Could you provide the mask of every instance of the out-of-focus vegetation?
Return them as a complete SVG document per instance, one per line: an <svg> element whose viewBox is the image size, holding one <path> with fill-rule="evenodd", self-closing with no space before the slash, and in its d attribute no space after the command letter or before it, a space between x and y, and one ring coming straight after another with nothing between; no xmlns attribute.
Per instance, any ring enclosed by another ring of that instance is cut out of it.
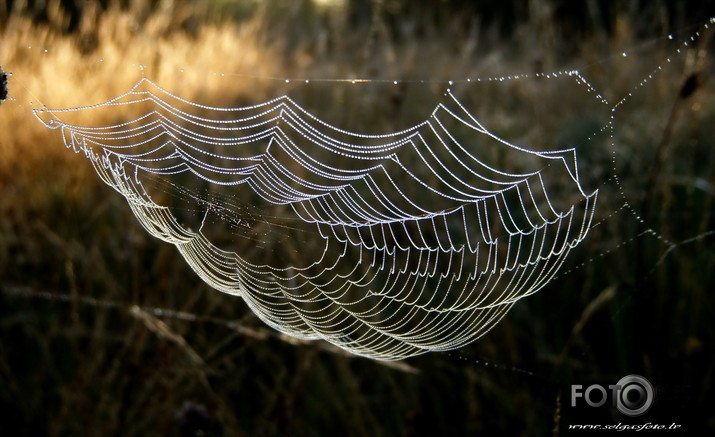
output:
<svg viewBox="0 0 715 437"><path fill-rule="evenodd" d="M698 410L713 398L715 256L713 252L715 157L712 45L707 38L680 63L647 85L617 127L618 173L631 205L622 209L620 197L603 196L604 221L572 256L568 268L584 264L517 305L504 321L485 337L459 352L426 355L394 367L348 356L319 343L295 343L266 329L239 300L210 290L188 268L173 247L150 238L135 221L122 198L101 183L83 157L64 150L56 133L45 130L30 113L37 106L66 107L102 102L124 92L143 75L184 98L216 105L235 105L264 100L286 90L281 81L258 80L265 77L443 79L554 70L576 66L610 99L622 94L666 58L665 34L686 37L708 18L706 2L582 2L525 0L520 2L410 1L278 1L214 2L8 1L0 3L0 65L10 73L10 100L0 105L0 426L4 435L200 435L286 435L508 435L567 434L569 384L612 383L628 373L642 373L667 395L678 394L681 409L647 417L654 422L678 421L694 430L715 428L715 416ZM502 135L540 115L557 114L568 97L533 80L500 89L515 96L542 91L539 104L488 115ZM412 101L376 128L387 131L429 113L435 101ZM611 150L591 150L582 157L593 178L611 174ZM552 138L584 137L593 130L586 115L584 125L553 126ZM340 107L324 92L319 98L300 88L294 91L314 106ZM606 408L607 415L593 415L591 422L626 421ZM681 86L695 74L696 85L686 96ZM649 235L633 238L651 227L662 239ZM151 308L184 312L158 315ZM126 116L119 107L111 123ZM621 63L625 51L634 62Z"/></svg>

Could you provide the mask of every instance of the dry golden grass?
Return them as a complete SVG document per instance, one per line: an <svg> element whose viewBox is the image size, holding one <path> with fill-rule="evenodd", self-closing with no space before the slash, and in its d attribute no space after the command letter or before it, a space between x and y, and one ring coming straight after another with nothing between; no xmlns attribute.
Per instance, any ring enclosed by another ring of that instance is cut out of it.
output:
<svg viewBox="0 0 715 437"><path fill-rule="evenodd" d="M29 197L32 203L42 203L48 194L47 185L70 190L70 195L82 197L82 188L100 183L92 174L91 166L78 164L80 159L63 149L58 141L57 133L44 128L32 114L32 109L73 107L104 102L126 91L145 75L170 90L175 90L183 97L197 101L206 101L226 105L234 104L247 94L261 95L255 84L244 80L211 80L213 72L230 72L240 75L271 75L283 68L277 45L265 40L263 33L263 22L259 15L240 26L230 23L221 23L199 26L193 34L171 28L176 14L151 14L140 25L136 14L113 9L97 17L95 23L84 23L85 27L93 30L91 38L81 33L66 34L53 30L48 25L37 25L22 17L13 17L2 32L0 63L12 75L9 79L10 98L2 106L0 114L0 157L0 189L5 192L0 202L6 209L20 201L12 196L19 191L6 189L10 183L25 185L22 196ZM93 119L92 124L117 121ZM121 107L114 115L119 119L124 115ZM70 166L73 171L56 171Z"/></svg>

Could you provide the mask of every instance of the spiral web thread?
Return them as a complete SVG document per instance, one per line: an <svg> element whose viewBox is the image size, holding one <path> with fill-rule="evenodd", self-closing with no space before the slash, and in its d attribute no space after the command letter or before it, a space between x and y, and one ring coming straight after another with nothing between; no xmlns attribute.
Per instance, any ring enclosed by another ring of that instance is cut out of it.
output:
<svg viewBox="0 0 715 437"><path fill-rule="evenodd" d="M579 180L575 149L536 151L512 144L488 131L449 90L426 121L392 134L368 135L343 130L318 119L286 96L250 107L220 108L196 104L172 94L145 78L124 94L106 103L74 109L37 111L36 115L49 128L60 129L66 146L86 155L102 180L124 196L143 227L154 236L175 245L193 270L214 289L242 297L258 317L277 330L300 339L323 339L356 354L384 360L396 360L426 352L458 348L482 336L498 322L516 301L543 288L556 274L570 251L584 239L591 227L598 191L585 192ZM141 115L129 121L98 127L74 125L67 121L74 112L110 110L117 106L129 106ZM587 84L577 72L563 72L581 84ZM502 170L505 155L511 170Z"/></svg>

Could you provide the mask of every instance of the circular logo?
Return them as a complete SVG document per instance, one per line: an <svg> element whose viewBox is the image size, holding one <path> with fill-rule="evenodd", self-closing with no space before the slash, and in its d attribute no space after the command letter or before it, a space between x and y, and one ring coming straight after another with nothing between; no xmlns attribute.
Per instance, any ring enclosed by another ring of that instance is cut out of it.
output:
<svg viewBox="0 0 715 437"><path fill-rule="evenodd" d="M617 384L620 388L616 401L617 408L622 414L633 417L639 416L645 413L652 405L654 398L654 394L653 387L647 379L638 375L627 375L620 379Z"/></svg>

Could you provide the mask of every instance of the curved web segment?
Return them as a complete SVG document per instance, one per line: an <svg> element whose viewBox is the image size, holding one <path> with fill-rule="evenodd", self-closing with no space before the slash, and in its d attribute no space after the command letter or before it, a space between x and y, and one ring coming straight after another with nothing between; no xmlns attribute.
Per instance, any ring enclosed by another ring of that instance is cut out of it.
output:
<svg viewBox="0 0 715 437"><path fill-rule="evenodd" d="M575 149L541 152L518 147L491 134L449 91L427 120L404 131L383 135L366 135L342 130L323 122L286 97L243 108L213 108L186 101L144 79L124 95L100 105L69 110L52 110L35 114L50 128L60 128L66 146L85 153L102 179L125 197L139 221L154 236L175 245L196 273L215 289L241 297L263 321L283 333L306 339L324 339L351 352L378 359L399 359L428 351L458 348L485 334L517 300L539 290L552 279L571 249L584 239L591 225L598 192L585 193L579 184ZM124 123L98 127L74 125L57 117L70 118L71 112L107 110L128 104L141 115ZM500 170L502 162L510 162L511 171ZM558 199L549 193L558 190Z"/></svg>

